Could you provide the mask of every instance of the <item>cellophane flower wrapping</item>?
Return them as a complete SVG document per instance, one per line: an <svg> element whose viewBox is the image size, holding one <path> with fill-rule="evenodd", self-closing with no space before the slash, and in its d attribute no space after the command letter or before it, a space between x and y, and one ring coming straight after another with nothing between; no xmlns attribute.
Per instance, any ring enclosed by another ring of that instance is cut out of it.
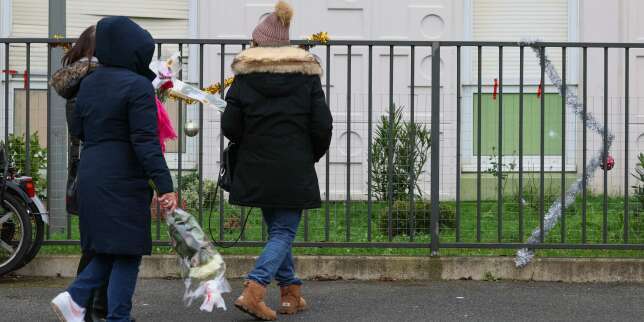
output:
<svg viewBox="0 0 644 322"><path fill-rule="evenodd" d="M222 112L223 112L227 104L225 100L218 95L207 92L180 80L177 77L182 65L180 54L177 52L164 61L154 60L150 63L149 68L158 76L152 81L153 85L156 89L160 89L159 93L163 100L165 96L170 95L174 97L182 99L192 103L198 102Z"/></svg>
<svg viewBox="0 0 644 322"><path fill-rule="evenodd" d="M204 298L200 310L211 312L215 306L225 310L226 306L222 294L232 291L225 277L225 264L222 257L208 239L195 217L180 208L175 211L166 215L166 222L168 226L168 231L173 247L177 253L181 276L185 285L184 302L188 307L196 300Z"/></svg>

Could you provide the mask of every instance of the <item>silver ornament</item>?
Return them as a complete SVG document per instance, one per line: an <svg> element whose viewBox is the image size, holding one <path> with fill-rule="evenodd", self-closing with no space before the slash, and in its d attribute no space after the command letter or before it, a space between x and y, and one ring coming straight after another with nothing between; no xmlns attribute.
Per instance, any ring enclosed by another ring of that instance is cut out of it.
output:
<svg viewBox="0 0 644 322"><path fill-rule="evenodd" d="M184 132L188 137L192 137L196 136L199 132L199 125L191 120L186 123L184 128Z"/></svg>

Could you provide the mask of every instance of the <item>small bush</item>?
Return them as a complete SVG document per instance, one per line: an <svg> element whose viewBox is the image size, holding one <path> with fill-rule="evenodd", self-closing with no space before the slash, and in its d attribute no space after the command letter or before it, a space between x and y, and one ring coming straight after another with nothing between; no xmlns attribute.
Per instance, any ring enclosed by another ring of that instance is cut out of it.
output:
<svg viewBox="0 0 644 322"><path fill-rule="evenodd" d="M197 171L194 171L186 175L182 175L181 180L181 186L182 198L185 202L187 209L195 211L199 209L199 176ZM216 184L213 180L203 179L202 207L209 207L210 203L214 201Z"/></svg>
<svg viewBox="0 0 644 322"><path fill-rule="evenodd" d="M638 157L639 162L636 167L635 173L632 175L637 179L637 183L632 186L634 195L634 197L638 203L638 208L636 213L644 212L644 153L640 153Z"/></svg>
<svg viewBox="0 0 644 322"><path fill-rule="evenodd" d="M410 207L410 201L399 200L394 202L391 215L391 227L393 236L402 235L410 235L412 232L413 227L416 234L430 234L431 210L431 202L427 201L416 201L413 213ZM456 226L455 218L456 212L454 204L440 203L440 213L439 224L442 229L447 228L452 229ZM385 208L380 212L378 221L379 229L383 235L388 235L388 209Z"/></svg>
<svg viewBox="0 0 644 322"><path fill-rule="evenodd" d="M391 196L393 200L409 200L411 193L419 197L422 191L418 185L418 179L424 172L424 167L430 155L429 151L431 144L431 134L428 128L421 124L403 121L403 107L396 107L392 118L388 116L382 116L375 132L372 153L372 169L373 189L376 200L387 200L389 196L389 185L391 185ZM392 160L391 173L389 171L389 159L390 155ZM414 181L410 180L413 174ZM393 182L389 182L391 177Z"/></svg>
<svg viewBox="0 0 644 322"><path fill-rule="evenodd" d="M47 169L47 149L40 146L38 131L30 135L30 167L31 171L30 175L33 179L38 194L42 199L46 198L47 186L46 180L40 171ZM8 157L12 167L15 169L17 175L26 175L26 149L25 136L23 135L10 134L6 146Z"/></svg>

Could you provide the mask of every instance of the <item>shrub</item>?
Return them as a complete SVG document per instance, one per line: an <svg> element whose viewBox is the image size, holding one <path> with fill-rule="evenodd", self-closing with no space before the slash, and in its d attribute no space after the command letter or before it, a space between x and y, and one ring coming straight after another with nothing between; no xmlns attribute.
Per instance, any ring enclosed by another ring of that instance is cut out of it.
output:
<svg viewBox="0 0 644 322"><path fill-rule="evenodd" d="M187 208L194 211L199 210L199 176L197 171L194 171L186 175L182 175L181 182L182 199L184 200ZM208 207L210 203L215 201L214 196L216 184L213 180L205 179L203 181L203 190L202 199L203 207Z"/></svg>
<svg viewBox="0 0 644 322"><path fill-rule="evenodd" d="M392 120L387 116L382 116L376 130L372 150L372 174L374 194L377 200L388 200L388 185L391 184L393 200L408 200L410 192L420 195L421 191L417 183L429 156L429 150L431 142L430 132L425 125L402 121L402 107L396 108ZM392 173L389 173L389 158L391 152L393 162ZM413 174L414 178L413 183L409 178ZM393 182L389 182L390 174Z"/></svg>
<svg viewBox="0 0 644 322"><path fill-rule="evenodd" d="M496 188L502 190L502 194L505 196L506 183L509 177L509 173L513 173L517 168L517 164L513 161L508 163L499 163L498 158L496 152L496 148L494 145L492 148L492 152L488 159L490 163L490 168L485 171L493 176L493 177L498 178L500 174L502 182L501 181L502 186Z"/></svg>
<svg viewBox="0 0 644 322"><path fill-rule="evenodd" d="M415 207L413 213L410 208L410 201L398 200L393 205L391 217L391 227L393 236L402 235L408 235L412 233L412 227L416 233L421 234L430 234L431 210L431 202L422 200L415 202ZM451 204L440 203L439 226L443 229L447 228L452 229L456 226L455 217L456 211L455 206ZM380 232L384 235L388 235L388 208L380 211L378 221Z"/></svg>
<svg viewBox="0 0 644 322"><path fill-rule="evenodd" d="M47 169L47 149L41 147L39 140L38 132L34 132L30 137L30 166L31 172L30 176L32 177L38 193L41 198L46 198L47 186L46 180L41 173L41 171ZM26 175L26 149L25 136L23 135L10 134L6 146L9 161L16 172L16 175Z"/></svg>
<svg viewBox="0 0 644 322"><path fill-rule="evenodd" d="M638 163L635 172L632 177L636 177L637 183L632 186L635 199L638 201L638 209L637 213L644 211L644 153L640 153L638 157Z"/></svg>

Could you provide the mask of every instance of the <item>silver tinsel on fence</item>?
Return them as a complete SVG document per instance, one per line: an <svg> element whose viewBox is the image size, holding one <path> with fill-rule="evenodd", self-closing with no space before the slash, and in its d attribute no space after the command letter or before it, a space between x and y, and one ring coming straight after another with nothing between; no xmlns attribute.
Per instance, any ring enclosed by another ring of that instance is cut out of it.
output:
<svg viewBox="0 0 644 322"><path fill-rule="evenodd" d="M534 46L536 41L521 41L519 45L531 46L540 62L543 53L545 72L550 80L558 89L562 96L565 96L567 107L571 109L577 116L586 121L586 127L597 134L603 137L606 130L602 124L589 113L584 113L583 104L579 102L578 96L570 89L564 90L562 80L553 64L544 53L541 49L542 47ZM544 218L544 224L543 231L544 237L556 224L562 216L562 206L560 198L552 204ZM568 208L575 200L576 195L583 189L584 177L582 176L566 191L564 201L564 206ZM592 158L586 168L586 181L587 183L606 158L603 149ZM531 261L534 256L534 250L526 248L517 251L515 261L516 267L524 267ZM527 241L530 244L536 244L540 242L541 236L541 228L535 228ZM606 144L609 151L614 139L614 135L608 131Z"/></svg>

